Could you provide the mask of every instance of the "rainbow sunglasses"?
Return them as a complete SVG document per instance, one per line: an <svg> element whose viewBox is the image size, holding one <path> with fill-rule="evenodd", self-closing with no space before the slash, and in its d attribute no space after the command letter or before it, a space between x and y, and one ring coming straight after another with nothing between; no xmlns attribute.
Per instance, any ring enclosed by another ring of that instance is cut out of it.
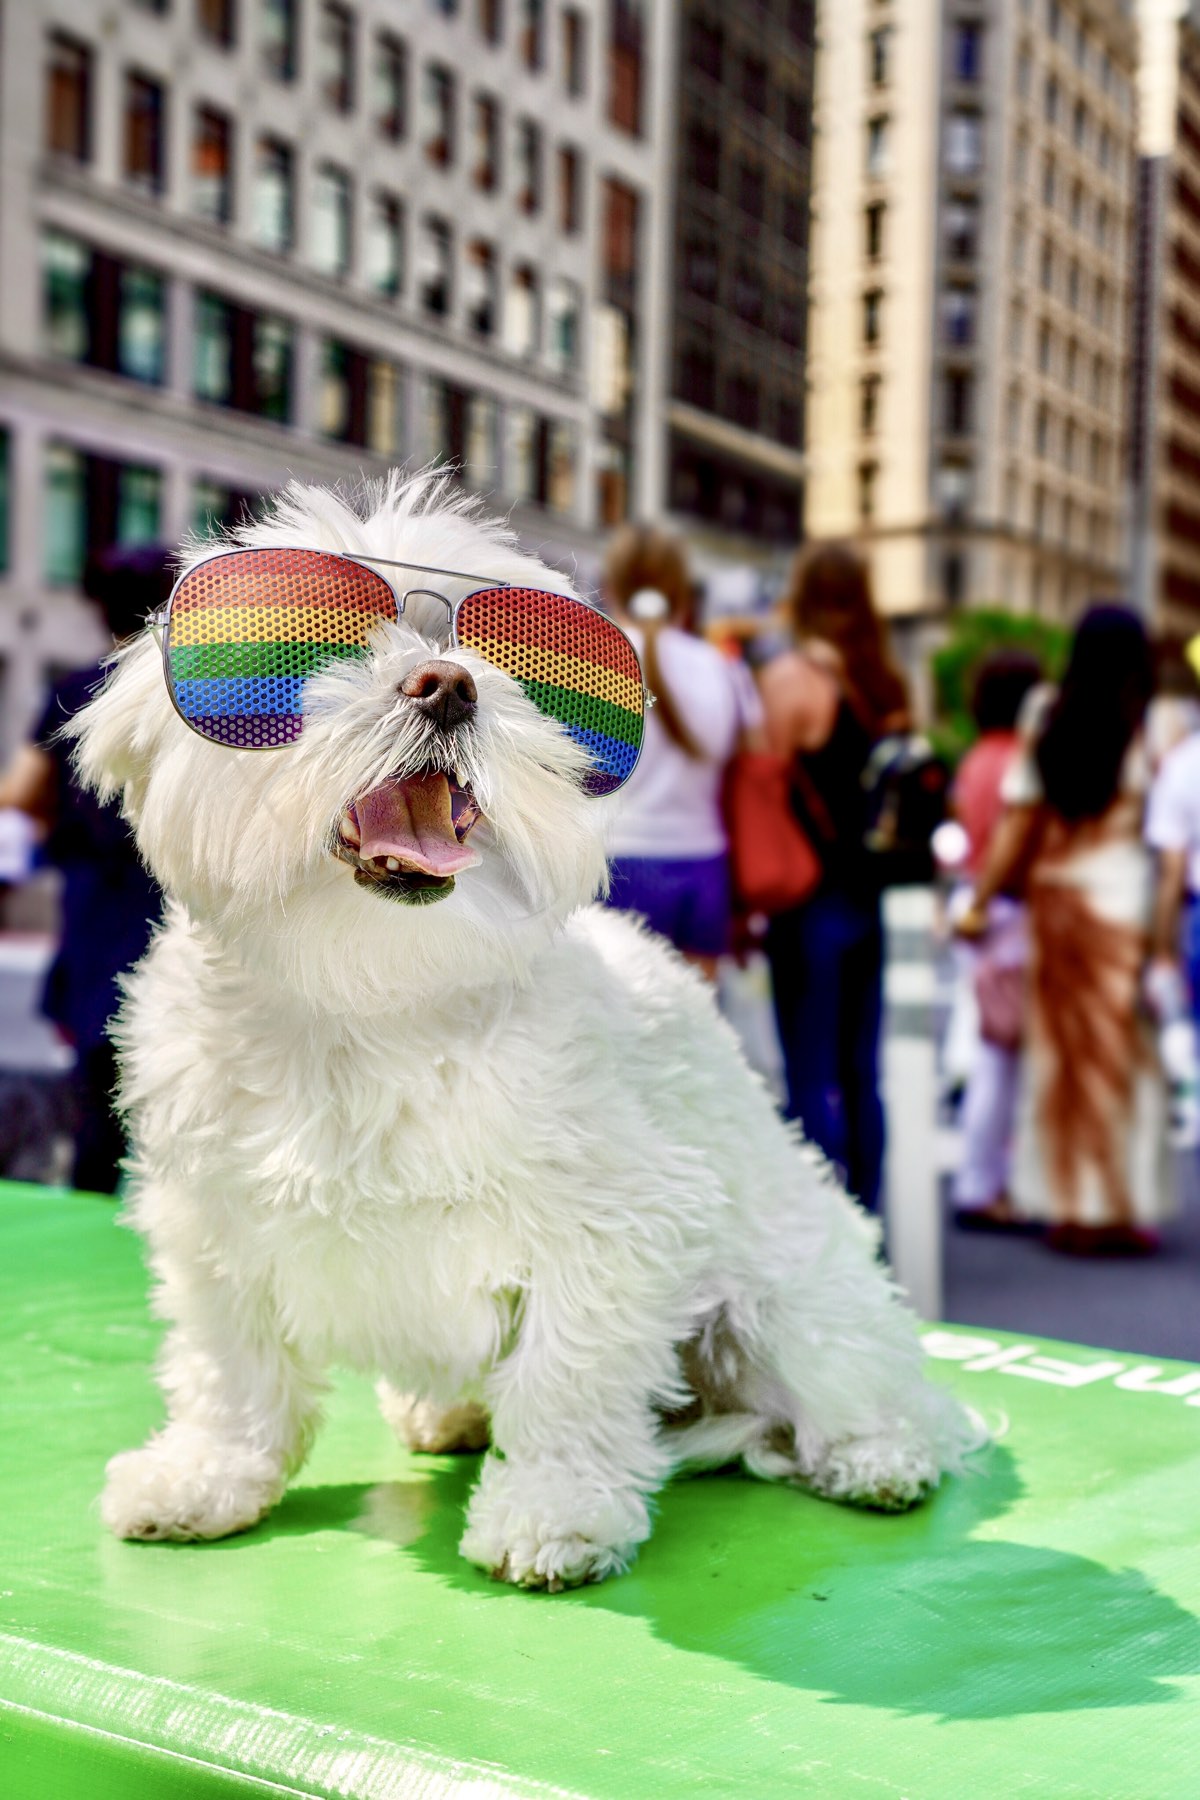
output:
<svg viewBox="0 0 1200 1800"><path fill-rule="evenodd" d="M268 547L219 552L188 570L176 584L163 611L151 623L161 629L164 674L174 706L188 727L211 742L239 749L270 750L292 743L302 733L302 690L308 678L338 660L366 657L372 631L383 621L398 622L410 597L428 594L448 609L451 647L467 647L516 680L533 703L588 752L592 765L583 783L587 794L605 796L627 781L641 753L647 697L636 652L626 635L597 608L573 597L497 581L475 589L454 603L434 589L408 588L403 594L369 563L477 582L479 576L358 554Z"/></svg>

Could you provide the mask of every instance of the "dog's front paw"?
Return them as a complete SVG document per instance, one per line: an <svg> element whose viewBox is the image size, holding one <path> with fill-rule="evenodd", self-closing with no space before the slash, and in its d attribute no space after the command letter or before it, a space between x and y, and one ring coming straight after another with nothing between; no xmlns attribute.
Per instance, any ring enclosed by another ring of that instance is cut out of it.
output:
<svg viewBox="0 0 1200 1800"><path fill-rule="evenodd" d="M904 1511L921 1502L939 1484L941 1469L930 1447L917 1441L881 1435L844 1440L831 1446L808 1476L806 1485L823 1497L863 1507L887 1511Z"/></svg>
<svg viewBox="0 0 1200 1800"><path fill-rule="evenodd" d="M173 1424L142 1448L117 1455L109 1462L100 1511L105 1524L121 1539L182 1541L220 1538L246 1529L257 1523L279 1499L286 1481L278 1462L265 1454L216 1438L197 1428Z"/></svg>
<svg viewBox="0 0 1200 1800"><path fill-rule="evenodd" d="M459 1546L464 1557L497 1578L525 1588L539 1588L554 1592L626 1572L650 1526L644 1498L635 1491L599 1492L557 1469L524 1469L492 1459L485 1463L482 1478L469 1504L467 1528Z"/></svg>

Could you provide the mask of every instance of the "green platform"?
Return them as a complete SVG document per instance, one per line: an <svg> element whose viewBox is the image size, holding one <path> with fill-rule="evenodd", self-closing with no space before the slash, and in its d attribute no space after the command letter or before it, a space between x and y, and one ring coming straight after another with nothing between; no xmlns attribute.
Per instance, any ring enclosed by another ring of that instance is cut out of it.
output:
<svg viewBox="0 0 1200 1800"><path fill-rule="evenodd" d="M102 1532L94 1504L106 1455L138 1441L160 1416L148 1373L158 1331L147 1318L138 1244L100 1200L0 1186L0 1330L5 1368L0 1436L0 1795L5 1800L184 1800L258 1793L483 1800L491 1796L564 1795L626 1800L696 1795L874 1800L1196 1800L1200 1790L1200 1410L1200 1372L1169 1366L1177 1392L1135 1392L1137 1358L944 1332L936 1372L1010 1427L982 1476L949 1484L930 1505L903 1519L863 1515L725 1474L678 1483L665 1494L655 1534L630 1577L569 1595L525 1595L491 1583L454 1553L474 1461L405 1457L380 1421L364 1380L340 1382L312 1463L270 1522L240 1538L205 1547L122 1545Z"/></svg>

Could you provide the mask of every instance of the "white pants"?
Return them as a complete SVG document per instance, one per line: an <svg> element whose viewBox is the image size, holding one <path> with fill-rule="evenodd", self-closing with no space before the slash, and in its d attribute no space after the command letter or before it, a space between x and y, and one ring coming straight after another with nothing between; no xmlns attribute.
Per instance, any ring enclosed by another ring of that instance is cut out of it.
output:
<svg viewBox="0 0 1200 1800"><path fill-rule="evenodd" d="M971 1047L966 1087L961 1112L961 1156L954 1183L954 1205L965 1209L986 1207L1009 1191L1017 1111L1020 1052L1003 1049L979 1036L976 1012L974 1041ZM974 945L960 941L956 946L961 984L973 993L978 950ZM994 928L1007 923L1018 910L1016 903L1001 897L991 902L990 915Z"/></svg>

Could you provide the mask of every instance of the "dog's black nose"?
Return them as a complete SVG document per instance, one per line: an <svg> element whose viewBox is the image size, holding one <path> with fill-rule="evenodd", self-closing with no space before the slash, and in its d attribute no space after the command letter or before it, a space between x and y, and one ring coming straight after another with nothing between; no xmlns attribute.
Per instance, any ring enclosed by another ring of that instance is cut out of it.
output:
<svg viewBox="0 0 1200 1800"><path fill-rule="evenodd" d="M444 658L421 662L407 673L397 690L444 731L449 731L473 717L478 699L476 685L468 670Z"/></svg>

